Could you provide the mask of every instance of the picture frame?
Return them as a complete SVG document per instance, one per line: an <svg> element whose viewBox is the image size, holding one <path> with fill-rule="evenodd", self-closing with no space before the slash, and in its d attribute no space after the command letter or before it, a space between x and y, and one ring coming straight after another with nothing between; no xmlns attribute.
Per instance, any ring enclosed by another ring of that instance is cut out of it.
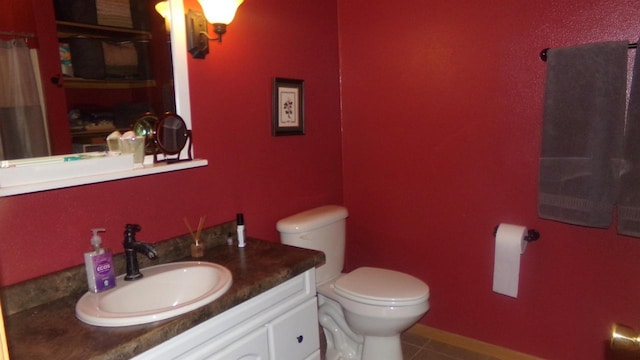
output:
<svg viewBox="0 0 640 360"><path fill-rule="evenodd" d="M276 77L273 82L272 127L272 136L293 135L304 135L305 131L304 116L304 80L282 78Z"/></svg>

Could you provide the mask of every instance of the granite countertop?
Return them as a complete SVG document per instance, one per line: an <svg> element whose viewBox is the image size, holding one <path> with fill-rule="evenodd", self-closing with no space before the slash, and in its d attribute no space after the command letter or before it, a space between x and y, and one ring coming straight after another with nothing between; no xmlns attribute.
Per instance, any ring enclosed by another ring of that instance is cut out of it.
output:
<svg viewBox="0 0 640 360"><path fill-rule="evenodd" d="M193 259L189 256L168 261L187 260L196 260L214 262L227 267L233 273L233 284L226 294L209 304L186 314L169 319L147 324L122 327L100 327L84 324L75 317L75 303L86 290L86 281L83 277L84 287L81 292L75 289L72 293L26 309L17 309L17 295L12 293L13 299L9 299L4 295L3 306L7 299L17 311L5 317L5 323L10 356L11 360L62 359L66 360L79 359L85 360L110 359L128 359L149 349L201 323L222 312L280 284L309 269L324 263L324 254L316 251L297 248L275 243L248 238L246 247L242 249L224 244L216 244L206 249L204 258ZM141 268L158 263L148 264L141 259ZM34 297L36 289L27 291ZM74 269L73 274L82 270ZM188 246L188 241L180 240ZM34 284L33 288L42 288Z"/></svg>

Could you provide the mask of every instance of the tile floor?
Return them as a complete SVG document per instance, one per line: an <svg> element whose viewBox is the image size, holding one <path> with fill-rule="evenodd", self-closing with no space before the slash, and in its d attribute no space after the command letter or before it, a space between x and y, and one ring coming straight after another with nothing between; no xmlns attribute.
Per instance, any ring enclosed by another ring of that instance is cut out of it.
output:
<svg viewBox="0 0 640 360"><path fill-rule="evenodd" d="M402 340L402 347L404 360L496 360L498 359L487 355L477 353L464 349L430 339L424 338L414 334L405 333L401 336Z"/></svg>
<svg viewBox="0 0 640 360"><path fill-rule="evenodd" d="M498 360L498 359L487 355L475 353L468 350L433 340L421 337L417 335L409 333L405 333L401 336L402 342L402 347L404 360ZM322 330L320 328L320 335L322 355L321 358L324 360L324 350L326 344Z"/></svg>

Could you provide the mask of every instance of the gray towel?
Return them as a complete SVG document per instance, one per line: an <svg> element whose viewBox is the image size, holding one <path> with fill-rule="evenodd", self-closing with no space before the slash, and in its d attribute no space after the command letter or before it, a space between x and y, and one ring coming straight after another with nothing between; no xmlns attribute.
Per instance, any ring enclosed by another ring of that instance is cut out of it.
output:
<svg viewBox="0 0 640 360"><path fill-rule="evenodd" d="M540 165L538 211L539 217L584 226L606 228L611 224L614 204L617 197L626 100L627 42L604 42L571 47L548 50L548 57Z"/></svg>
<svg viewBox="0 0 640 360"><path fill-rule="evenodd" d="M636 50L636 54L630 91L630 97L627 112L627 116L626 129L624 137L624 165L620 180L620 192L618 200L618 233L636 237L640 237L640 51Z"/></svg>

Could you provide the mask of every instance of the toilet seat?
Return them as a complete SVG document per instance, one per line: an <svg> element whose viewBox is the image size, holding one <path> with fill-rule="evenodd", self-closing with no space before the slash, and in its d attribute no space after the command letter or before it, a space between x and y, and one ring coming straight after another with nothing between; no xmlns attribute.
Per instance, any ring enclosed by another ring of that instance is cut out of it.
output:
<svg viewBox="0 0 640 360"><path fill-rule="evenodd" d="M334 284L334 289L337 294L351 300L365 304L385 306L407 306L416 305L425 302L429 296L429 287L422 281L410 275L392 270L369 267L361 267L337 279Z"/></svg>

